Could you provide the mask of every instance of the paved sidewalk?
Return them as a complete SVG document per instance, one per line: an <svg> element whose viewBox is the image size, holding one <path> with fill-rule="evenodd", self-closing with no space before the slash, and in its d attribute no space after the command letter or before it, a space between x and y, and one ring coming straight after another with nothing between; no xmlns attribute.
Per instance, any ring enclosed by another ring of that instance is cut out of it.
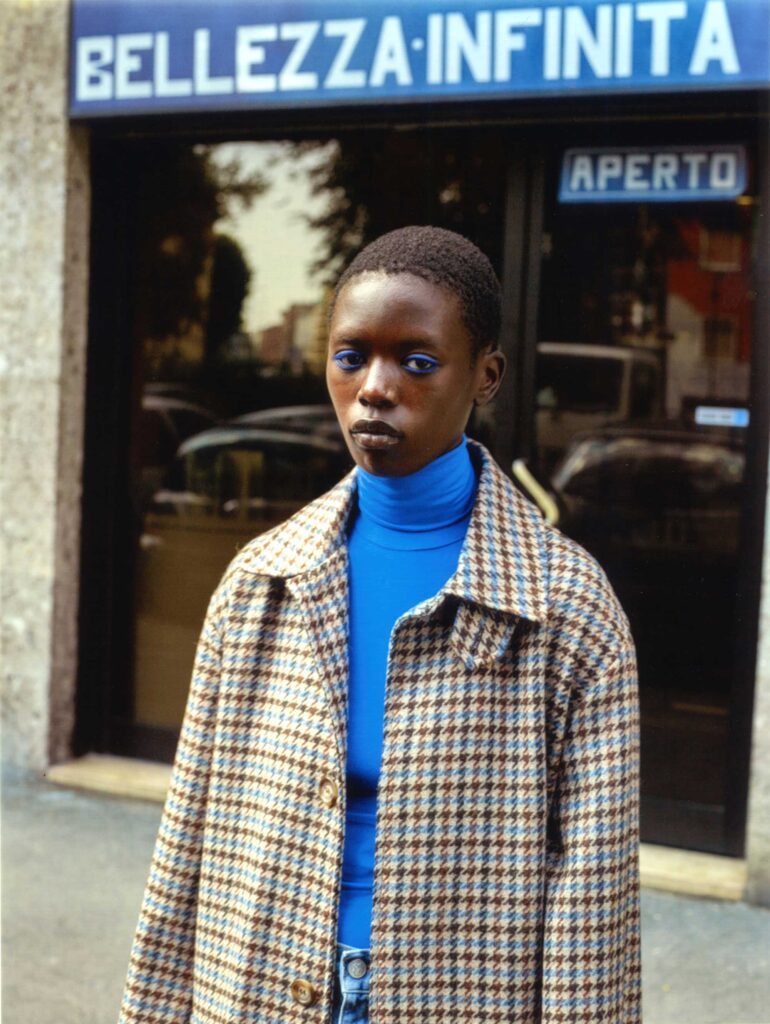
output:
<svg viewBox="0 0 770 1024"><path fill-rule="evenodd" d="M85 794L38 782L8 780L2 810L3 987L2 1024L116 1024L126 965L160 813L158 804ZM644 1024L770 1024L770 911L737 904L644 891L643 900Z"/></svg>

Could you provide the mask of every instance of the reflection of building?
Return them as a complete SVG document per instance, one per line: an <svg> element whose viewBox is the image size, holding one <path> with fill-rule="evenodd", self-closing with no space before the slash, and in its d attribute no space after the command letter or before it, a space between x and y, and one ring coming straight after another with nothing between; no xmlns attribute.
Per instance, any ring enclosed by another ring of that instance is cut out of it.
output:
<svg viewBox="0 0 770 1024"><path fill-rule="evenodd" d="M728 405L746 405L748 399L752 328L752 310L748 245L737 232L707 230L696 219L684 220L678 226L679 236L688 256L669 260L667 268L668 286L667 327L673 337L668 347L667 364L667 410L671 416L679 416L684 401L718 400Z"/></svg>
<svg viewBox="0 0 770 1024"><path fill-rule="evenodd" d="M292 337L292 350L299 364L300 369L307 365L313 364L310 368L315 372L319 372L314 360L321 306L317 304L301 304L293 305L285 315L286 321L290 325Z"/></svg>
<svg viewBox="0 0 770 1024"><path fill-rule="evenodd" d="M258 346L260 356L265 363L278 366L286 362L288 358L289 346L289 339L283 324L266 328L258 333Z"/></svg>
<svg viewBox="0 0 770 1024"><path fill-rule="evenodd" d="M292 374L300 374L307 366L314 372L319 372L318 342L322 306L316 303L294 303L282 313L282 324L269 327L259 332L258 339L260 354L263 361L274 366L287 366ZM320 361L321 370L323 366L323 355Z"/></svg>

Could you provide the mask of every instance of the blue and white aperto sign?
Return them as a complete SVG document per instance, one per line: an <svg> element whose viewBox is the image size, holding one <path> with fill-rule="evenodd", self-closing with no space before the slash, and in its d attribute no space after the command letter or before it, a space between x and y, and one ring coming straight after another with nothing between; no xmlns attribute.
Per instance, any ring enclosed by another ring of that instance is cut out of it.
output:
<svg viewBox="0 0 770 1024"><path fill-rule="evenodd" d="M620 202L710 201L735 199L745 191L747 183L747 161L745 147L738 145L721 146L570 149L563 155L558 200L563 203Z"/></svg>
<svg viewBox="0 0 770 1024"><path fill-rule="evenodd" d="M71 111L73 117L179 111L261 109L274 107L577 94L700 90L770 86L770 0L579 0L453 0L100 0L72 0Z"/></svg>

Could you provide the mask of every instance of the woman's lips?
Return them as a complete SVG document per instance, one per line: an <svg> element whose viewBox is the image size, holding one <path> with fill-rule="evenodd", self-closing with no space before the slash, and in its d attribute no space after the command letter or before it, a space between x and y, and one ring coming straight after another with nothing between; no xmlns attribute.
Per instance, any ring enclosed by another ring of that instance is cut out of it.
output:
<svg viewBox="0 0 770 1024"><path fill-rule="evenodd" d="M373 419L363 419L355 422L350 430L351 436L358 447L368 450L383 450L397 445L404 437L403 433L384 421Z"/></svg>

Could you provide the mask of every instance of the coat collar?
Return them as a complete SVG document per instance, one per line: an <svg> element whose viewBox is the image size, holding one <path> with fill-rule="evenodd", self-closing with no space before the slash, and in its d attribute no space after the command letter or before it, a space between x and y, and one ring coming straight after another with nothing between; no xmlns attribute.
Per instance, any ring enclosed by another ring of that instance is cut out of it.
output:
<svg viewBox="0 0 770 1024"><path fill-rule="evenodd" d="M538 510L519 493L482 445L469 440L472 457L480 470L478 492L456 571L443 588L443 593L474 605L539 622L545 619L546 562L544 524ZM354 469L330 491L301 510L283 524L252 542L241 555L241 568L256 574L288 579L315 573L324 562L333 558L346 543L346 525L356 500L356 473Z"/></svg>

